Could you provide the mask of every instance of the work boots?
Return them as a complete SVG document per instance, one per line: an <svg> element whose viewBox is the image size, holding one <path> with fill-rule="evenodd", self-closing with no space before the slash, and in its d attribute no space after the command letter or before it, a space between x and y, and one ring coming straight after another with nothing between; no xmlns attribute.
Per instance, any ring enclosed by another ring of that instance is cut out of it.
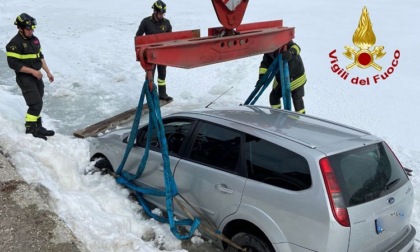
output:
<svg viewBox="0 0 420 252"><path fill-rule="evenodd" d="M166 85L158 85L159 100L170 101L174 100L173 99L173 98L167 95L166 90Z"/></svg>
<svg viewBox="0 0 420 252"><path fill-rule="evenodd" d="M48 130L42 126L42 120L40 116L37 120L37 125L39 129L40 133L46 136L54 136L55 132L52 130Z"/></svg>
<svg viewBox="0 0 420 252"><path fill-rule="evenodd" d="M45 139L43 140L47 140L47 139L46 135L42 134L42 133L39 127L38 126L37 122L26 122L25 124L26 130L26 134L31 134L35 137Z"/></svg>

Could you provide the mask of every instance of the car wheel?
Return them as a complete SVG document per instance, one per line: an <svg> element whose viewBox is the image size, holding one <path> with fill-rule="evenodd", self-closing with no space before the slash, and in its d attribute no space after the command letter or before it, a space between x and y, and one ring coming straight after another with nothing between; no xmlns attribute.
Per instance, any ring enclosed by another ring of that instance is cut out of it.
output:
<svg viewBox="0 0 420 252"><path fill-rule="evenodd" d="M273 250L270 244L265 240L257 236L243 232L241 232L233 236L231 240L236 244L243 248L245 248L247 252L273 252ZM232 252L241 251L237 249L232 247L233 246L228 246L226 252Z"/></svg>
<svg viewBox="0 0 420 252"><path fill-rule="evenodd" d="M114 172L113 168L110 162L107 158L103 157L99 159L98 159L94 165L95 167L101 171L101 175L109 174Z"/></svg>

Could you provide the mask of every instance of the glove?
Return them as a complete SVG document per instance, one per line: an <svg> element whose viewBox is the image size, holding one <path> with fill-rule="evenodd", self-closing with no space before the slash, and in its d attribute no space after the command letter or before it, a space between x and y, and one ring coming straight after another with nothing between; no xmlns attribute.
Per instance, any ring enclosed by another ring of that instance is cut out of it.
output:
<svg viewBox="0 0 420 252"><path fill-rule="evenodd" d="M293 49L288 49L288 50L282 53L282 58L286 61L290 61L292 59L293 55Z"/></svg>

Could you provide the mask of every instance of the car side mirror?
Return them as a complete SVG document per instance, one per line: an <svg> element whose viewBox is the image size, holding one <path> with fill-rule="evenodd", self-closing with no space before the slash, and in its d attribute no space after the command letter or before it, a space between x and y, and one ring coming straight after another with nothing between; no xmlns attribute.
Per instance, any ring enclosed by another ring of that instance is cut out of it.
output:
<svg viewBox="0 0 420 252"><path fill-rule="evenodd" d="M123 136L123 138L122 142L124 143L128 143L128 139L130 135L129 133L125 133Z"/></svg>

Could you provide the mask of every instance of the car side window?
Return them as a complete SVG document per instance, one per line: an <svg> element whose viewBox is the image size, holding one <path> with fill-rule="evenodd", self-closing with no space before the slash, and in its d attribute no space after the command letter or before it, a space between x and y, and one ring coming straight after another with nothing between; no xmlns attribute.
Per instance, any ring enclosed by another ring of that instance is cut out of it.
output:
<svg viewBox="0 0 420 252"><path fill-rule="evenodd" d="M289 150L259 138L248 135L246 137L245 152L248 176L251 179L286 189L296 191L305 190L311 186L311 180L309 166L305 158Z"/></svg>
<svg viewBox="0 0 420 252"><path fill-rule="evenodd" d="M179 120L169 120L163 122L168 149L169 154L180 154L181 148L184 141L189 134L192 127L193 121L185 119ZM150 148L156 151L160 151L160 146L158 138L156 129L154 129L152 135L150 142ZM148 131L147 133L148 128L145 129L143 134L139 134L139 138L137 142L141 147L146 147L147 139Z"/></svg>
<svg viewBox="0 0 420 252"><path fill-rule="evenodd" d="M197 133L194 140L190 154L190 159L210 166L214 166L226 170L234 172L236 170L239 160L241 144L241 133L231 129L209 123L201 122L198 127Z"/></svg>

